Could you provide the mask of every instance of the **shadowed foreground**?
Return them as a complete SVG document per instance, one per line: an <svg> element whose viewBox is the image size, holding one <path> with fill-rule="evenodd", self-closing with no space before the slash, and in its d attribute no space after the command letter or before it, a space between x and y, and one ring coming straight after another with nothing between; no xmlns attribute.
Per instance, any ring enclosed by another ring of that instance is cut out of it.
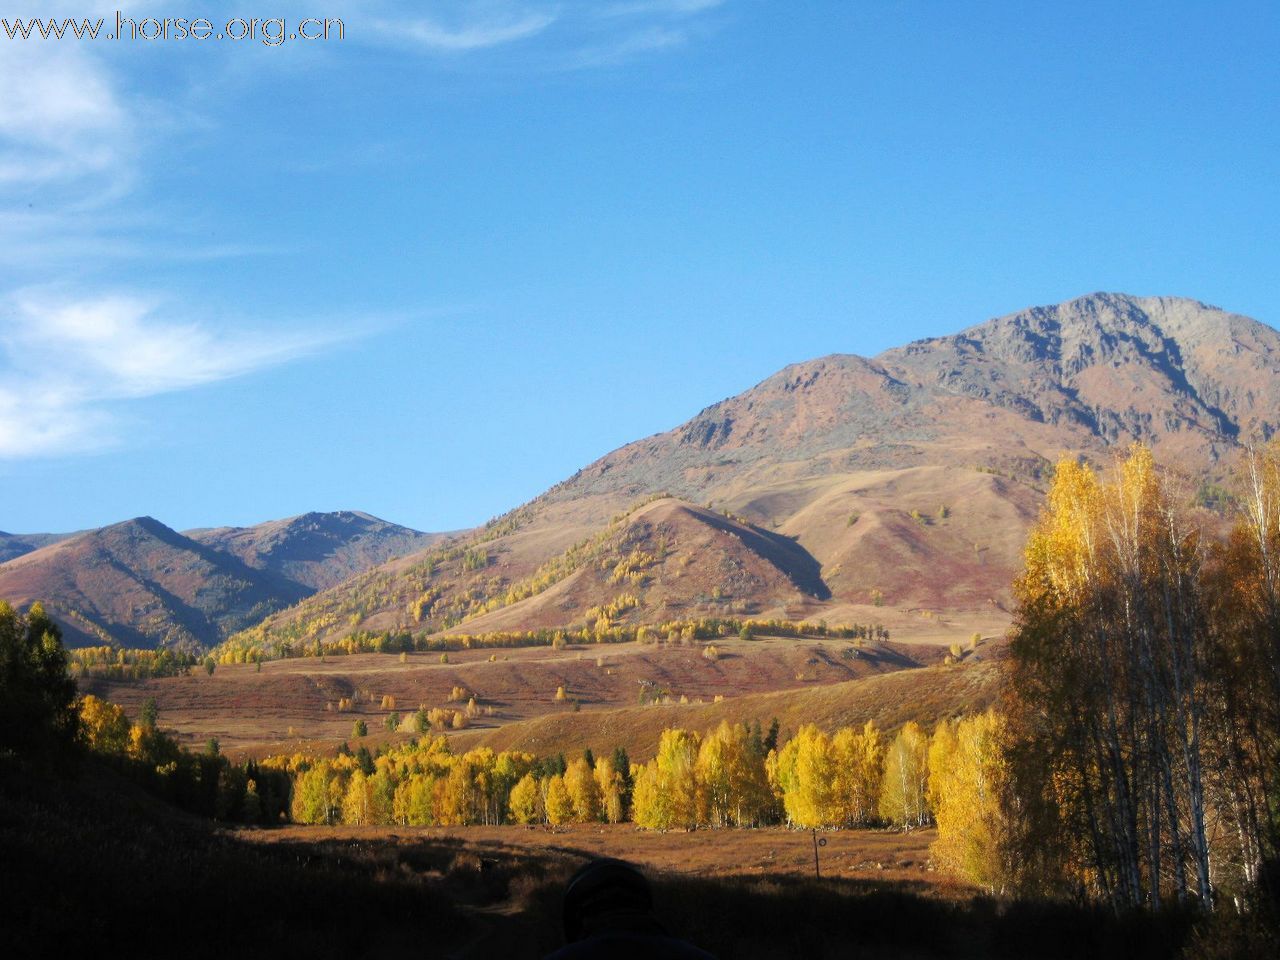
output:
<svg viewBox="0 0 1280 960"><path fill-rule="evenodd" d="M14 956L58 955L110 945L140 955L164 954L203 957L272 953L313 957L539 957L560 945L560 898L565 882L587 857L613 850L642 864L648 841L658 862L683 846L699 850L687 874L673 858L660 870L649 867L658 915L673 932L722 957L1009 958L1174 957L1187 929L1182 922L1141 918L1121 923L1098 911L1047 905L998 905L937 882L911 854L874 877L875 863L828 861L835 876L818 881L803 876L802 833L730 831L692 835L582 829L557 835L511 828L440 831L290 829L231 832L181 815L95 765L71 781L7 775L0 782L0 851L11 890L0 899L0 919ZM738 857L785 844L776 872ZM856 855L850 837L834 837L830 854ZM714 859L722 875L704 875Z"/></svg>

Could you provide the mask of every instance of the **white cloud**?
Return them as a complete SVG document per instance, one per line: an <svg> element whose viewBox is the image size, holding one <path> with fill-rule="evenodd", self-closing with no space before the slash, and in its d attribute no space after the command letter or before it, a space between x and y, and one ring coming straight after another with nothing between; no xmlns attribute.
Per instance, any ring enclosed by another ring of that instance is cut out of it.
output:
<svg viewBox="0 0 1280 960"><path fill-rule="evenodd" d="M67 299L27 290L11 298L0 311L0 458L14 459L90 452L115 443L113 407L119 402L183 390L236 377L314 353L346 337L335 331L278 332L266 333L217 328L207 323L166 317L159 303L128 295Z"/></svg>
<svg viewBox="0 0 1280 960"><path fill-rule="evenodd" d="M408 44L434 52L458 53L498 46L536 36L556 21L556 16L551 13L528 12L504 19L486 19L454 25L447 25L431 19L421 18L390 21L386 20L374 21L372 25L377 33L390 42Z"/></svg>
<svg viewBox="0 0 1280 960"><path fill-rule="evenodd" d="M0 184L11 187L62 182L91 175L120 176L130 156L132 121L104 64L85 52L83 44L64 42L3 40L3 54L0 58Z"/></svg>
<svg viewBox="0 0 1280 960"><path fill-rule="evenodd" d="M569 65L581 69L606 66L626 61L642 54L666 49L684 44L689 37L681 30L655 26L636 31L609 42L583 48Z"/></svg>
<svg viewBox="0 0 1280 960"><path fill-rule="evenodd" d="M628 0L628 2L613 3L602 8L602 13L609 16L626 15L659 15L688 16L700 13L722 5L726 0Z"/></svg>
<svg viewBox="0 0 1280 960"><path fill-rule="evenodd" d="M538 69L601 66L683 43L701 16L725 4L726 0L620 0L608 4L597 0L559 0L550 3L531 0L439 0L429 5L430 16L392 4L377 4L375 16L368 9L352 11L345 20L349 37L355 41L408 48L429 56L448 56L456 60L462 55L537 40L533 59L522 57L520 62Z"/></svg>

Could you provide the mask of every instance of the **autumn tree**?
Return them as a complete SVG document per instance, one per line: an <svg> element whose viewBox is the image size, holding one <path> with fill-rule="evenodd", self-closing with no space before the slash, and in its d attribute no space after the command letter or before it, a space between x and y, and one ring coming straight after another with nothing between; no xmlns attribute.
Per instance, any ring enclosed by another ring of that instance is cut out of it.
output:
<svg viewBox="0 0 1280 960"><path fill-rule="evenodd" d="M334 815L330 794L330 769L328 763L320 762L299 773L296 779L290 813L294 822L305 824L320 824L331 823Z"/></svg>
<svg viewBox="0 0 1280 960"><path fill-rule="evenodd" d="M511 790L509 797L509 809L512 820L517 823L527 825L541 822L543 818L543 805L541 789L537 780L531 773L526 773Z"/></svg>
<svg viewBox="0 0 1280 960"><path fill-rule="evenodd" d="M698 793L699 821L714 827L730 825L749 826L759 824L767 815L772 798L765 772L762 745L758 740L753 741L749 728L744 724L732 724L722 721L719 727L704 736L700 745L695 768Z"/></svg>
<svg viewBox="0 0 1280 960"><path fill-rule="evenodd" d="M595 777L593 769L585 757L570 763L564 777L565 788L569 795L573 809L573 818L576 822L585 823L601 820L602 800L600 787Z"/></svg>
<svg viewBox="0 0 1280 960"><path fill-rule="evenodd" d="M834 792L835 768L830 738L811 723L802 727L777 755L774 777L777 788L781 791L783 806L788 822L795 826L811 828L835 825L838 815Z"/></svg>
<svg viewBox="0 0 1280 960"><path fill-rule="evenodd" d="M926 798L928 738L916 721L906 723L886 750L878 806L880 816L889 823L905 829L924 825L928 820L929 814Z"/></svg>
<svg viewBox="0 0 1280 960"><path fill-rule="evenodd" d="M128 751L130 725L121 707L90 694L81 698L79 710L82 735L90 749L100 753L123 755Z"/></svg>
<svg viewBox="0 0 1280 960"><path fill-rule="evenodd" d="M1226 542L1213 551L1206 570L1205 593L1209 607L1209 628L1213 641L1207 739L1215 763L1216 812L1232 842L1219 846L1220 882L1234 884L1236 897L1260 881L1264 860L1280 857L1280 792L1280 438L1247 453L1241 472L1234 525Z"/></svg>
<svg viewBox="0 0 1280 960"><path fill-rule="evenodd" d="M1067 890L1081 884L1116 908L1159 906L1166 895L1212 903L1204 754L1210 684L1200 537L1144 447L1136 444L1105 485L1089 468L1068 460L1059 463L1042 518L1027 543L1025 572L1018 580L1009 705L1011 798L1010 822L1019 830L1011 839L1023 886Z"/></svg>
<svg viewBox="0 0 1280 960"><path fill-rule="evenodd" d="M372 822L372 794L369 778L358 768L349 777L342 804L342 822L349 825L365 825Z"/></svg>
<svg viewBox="0 0 1280 960"><path fill-rule="evenodd" d="M671 821L666 800L660 789L656 762L650 761L649 763L633 768L632 818L636 825L647 829L664 830L670 826Z"/></svg>
<svg viewBox="0 0 1280 960"><path fill-rule="evenodd" d="M696 733L680 729L663 730L659 741L658 752L654 762L657 768L659 787L667 798L668 827L692 828L698 823L696 761L700 740Z"/></svg>
<svg viewBox="0 0 1280 960"><path fill-rule="evenodd" d="M1004 719L990 709L984 713L955 722L943 721L936 729L928 748L928 802L937 826L938 837L929 850L935 861L943 868L995 894L1005 886L1004 849L1004 812L1001 805L1007 778L1004 750Z"/></svg>
<svg viewBox="0 0 1280 960"><path fill-rule="evenodd" d="M634 772L633 818L638 825L661 830L676 828L691 829L698 824L698 787L696 769L700 741L696 733L680 729L666 729L661 733L657 756L643 767Z"/></svg>
<svg viewBox="0 0 1280 960"><path fill-rule="evenodd" d="M602 819L610 823L619 823L626 819L627 811L625 802L626 782L616 767L614 757L610 756L602 756L595 761L593 772L600 794Z"/></svg>
<svg viewBox="0 0 1280 960"><path fill-rule="evenodd" d="M843 826L867 826L875 819L881 784L885 746L880 732L872 721L867 721L861 731L846 727L838 730L831 742L833 766L833 799L837 823Z"/></svg>
<svg viewBox="0 0 1280 960"><path fill-rule="evenodd" d="M546 818L548 823L554 826L572 822L574 818L574 809L573 800L566 786L564 777L558 774L553 776L547 781L543 800Z"/></svg>

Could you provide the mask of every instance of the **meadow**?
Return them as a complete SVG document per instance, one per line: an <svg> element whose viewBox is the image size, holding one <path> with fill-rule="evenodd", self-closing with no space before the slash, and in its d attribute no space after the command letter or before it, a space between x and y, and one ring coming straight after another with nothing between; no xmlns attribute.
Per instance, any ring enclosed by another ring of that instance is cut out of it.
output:
<svg viewBox="0 0 1280 960"><path fill-rule="evenodd" d="M163 725L190 747L201 748L209 738L217 738L224 753L236 757L302 752L331 753L344 740L352 748L404 741L416 735L411 715L422 706L463 712L472 696L477 704L464 729L446 729L456 751L478 746L527 749L539 753L625 747L641 760L651 754L661 728L682 723L702 728L726 720L767 723L776 715L787 729L827 719L849 724L860 716L890 728L911 719L930 720L990 702L995 676L987 669L1000 654L1000 643L986 644L953 667L940 667L949 650L936 644L864 643L767 638L746 641L729 637L714 644L715 658L709 657L706 644L665 642L450 651L444 661L436 652L313 657L217 666L212 675L197 667L187 675L133 681L90 676L79 679L81 690L121 705L135 719L146 700L155 699ZM352 734L358 720L368 729L365 738ZM387 729L388 716L401 717L396 730ZM903 702L909 686L913 704Z"/></svg>

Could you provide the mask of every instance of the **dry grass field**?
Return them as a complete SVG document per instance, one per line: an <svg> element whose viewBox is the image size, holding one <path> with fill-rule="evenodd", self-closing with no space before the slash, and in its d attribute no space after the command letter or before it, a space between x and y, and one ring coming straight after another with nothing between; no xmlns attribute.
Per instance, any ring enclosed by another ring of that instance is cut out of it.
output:
<svg viewBox="0 0 1280 960"><path fill-rule="evenodd" d="M328 842L384 845L409 849L421 842L446 842L457 845L459 852L483 859L508 859L531 853L564 855L581 861L602 856L619 857L653 872L711 877L810 878L815 876L813 834L783 827L659 832L641 830L630 824L573 824L554 827L493 826L447 827L325 827L291 826L270 830L243 830L240 835L254 843ZM819 869L822 877L866 880L893 884L898 888L949 900L966 899L975 893L974 889L931 868L928 849L937 834L933 827L904 833L896 830L841 830L820 832Z"/></svg>
<svg viewBox="0 0 1280 960"><path fill-rule="evenodd" d="M958 666L940 667L947 649L932 644L868 644L771 638L749 641L734 638L717 643L719 657L709 660L700 646L663 643L451 652L443 664L439 654L377 655L284 660L254 665L220 666L211 677L200 669L187 676L135 681L81 680L82 689L120 704L134 717L148 698L156 699L162 724L193 746L215 736L227 754L257 756L298 750L331 751L344 740L356 747L353 727L357 718L366 722L368 745L414 736L410 719L420 705L464 709L467 700L450 700L457 687L476 698L478 708L467 729L448 732L459 750L481 744L545 754L627 746L637 759L649 755L663 726L683 725L701 729L723 719L768 722L776 715L786 731L808 721L836 725L873 719L889 728L911 719L930 721L965 707L980 708L994 696L996 642L985 644ZM384 722L393 709L403 717L399 731L389 732ZM395 707L383 706L383 697L394 697ZM338 709L342 700L354 700L349 709ZM565 700L555 699L559 687L565 688Z"/></svg>

